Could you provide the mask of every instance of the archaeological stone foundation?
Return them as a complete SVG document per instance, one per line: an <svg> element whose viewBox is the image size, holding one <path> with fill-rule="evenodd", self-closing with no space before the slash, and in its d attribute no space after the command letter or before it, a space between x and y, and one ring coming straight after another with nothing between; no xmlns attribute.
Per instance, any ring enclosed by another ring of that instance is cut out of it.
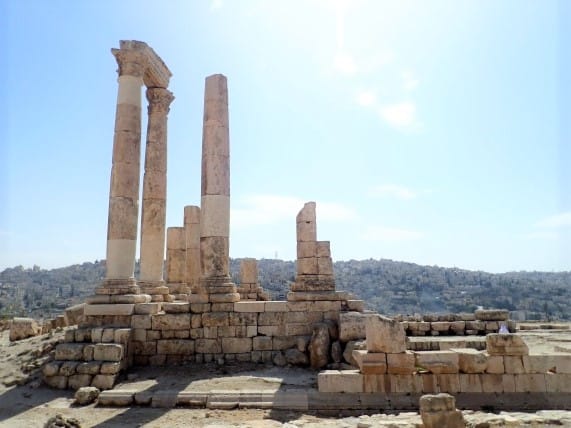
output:
<svg viewBox="0 0 571 428"><path fill-rule="evenodd" d="M571 390L571 359L569 354L531 355L518 334L497 333L502 323L508 325L507 313L492 310L446 318L393 320L364 310L364 302L336 289L329 241L317 240L316 203L307 202L295 217L298 272L285 301L272 301L259 284L256 259L243 259L240 284L233 284L229 269L230 207L230 139L227 78L220 73L205 79L201 177L201 205L184 207L180 226L166 228L167 178L167 125L169 109L174 97L168 89L171 72L151 47L140 41L121 41L119 49L111 49L118 65L118 87L109 200L106 278L86 302L77 327L66 332L65 342L57 346L54 360L43 367L44 381L52 387L64 389L92 385L104 390L113 388L120 375L133 366L241 362L308 366L324 370L318 374L318 389L324 401L335 396L357 408L377 407L380 398L388 395L413 397L426 393L478 394L489 397L494 394L538 393L545 397L568 397ZM462 347L440 350L415 350L408 336L449 334L466 335L487 334L480 350ZM145 85L148 104L142 189L140 238L138 225L141 165L142 89ZM137 240L140 239L140 276L134 277Z"/></svg>

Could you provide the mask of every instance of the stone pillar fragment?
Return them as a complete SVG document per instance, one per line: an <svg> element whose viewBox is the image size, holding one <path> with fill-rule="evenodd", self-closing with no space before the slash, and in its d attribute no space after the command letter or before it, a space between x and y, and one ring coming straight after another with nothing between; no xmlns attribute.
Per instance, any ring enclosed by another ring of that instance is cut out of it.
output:
<svg viewBox="0 0 571 428"><path fill-rule="evenodd" d="M307 202L297 216L296 221L297 243L297 274L295 283L291 287L292 292L335 292L335 287L334 274L329 241L317 241L316 226L316 206L315 202Z"/></svg>
<svg viewBox="0 0 571 428"><path fill-rule="evenodd" d="M121 42L121 48L111 50L119 65L118 90L115 124L109 204L106 265L106 280L97 292L101 294L126 294L138 292L134 277L134 269L137 233L140 163L141 125L141 90L147 60L144 51L145 45L138 42Z"/></svg>
<svg viewBox="0 0 571 428"><path fill-rule="evenodd" d="M260 286L258 282L258 268L256 259L252 258L246 258L241 260L240 269L240 283L237 289L241 300L269 300L269 295Z"/></svg>
<svg viewBox="0 0 571 428"><path fill-rule="evenodd" d="M139 285L147 287L164 285L163 276L163 269L165 249L166 197L167 165L167 116L170 104L174 98L171 92L163 88L148 88L146 94L149 102L148 111L148 118L147 139L145 157L145 171L143 183L143 195L141 235L140 276Z"/></svg>
<svg viewBox="0 0 571 428"><path fill-rule="evenodd" d="M186 248L186 266L185 281L192 294L206 294L206 290L200 289L200 277L201 273L200 256L200 220L201 212L199 207L195 206L184 206L184 221Z"/></svg>
<svg viewBox="0 0 571 428"><path fill-rule="evenodd" d="M171 295L183 294L187 294L185 281L186 271L186 240L184 227L169 227L167 230L167 257L166 276L167 286Z"/></svg>
<svg viewBox="0 0 571 428"><path fill-rule="evenodd" d="M229 234L230 212L230 179L229 156L228 101L227 81L225 76L218 74L206 78L205 86L202 157L200 244L201 276L200 283L202 288L210 295L209 300L213 302L233 302L239 300L239 296L229 274Z"/></svg>

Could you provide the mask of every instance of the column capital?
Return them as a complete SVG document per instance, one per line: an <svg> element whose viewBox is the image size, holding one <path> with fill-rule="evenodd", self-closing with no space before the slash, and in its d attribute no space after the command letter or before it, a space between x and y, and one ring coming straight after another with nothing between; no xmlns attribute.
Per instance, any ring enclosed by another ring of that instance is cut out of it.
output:
<svg viewBox="0 0 571 428"><path fill-rule="evenodd" d="M169 112L171 103L175 98L173 94L168 90L164 88L154 87L146 89L146 96L149 103L148 110L148 114L150 115L154 113L162 113L166 114Z"/></svg>
<svg viewBox="0 0 571 428"><path fill-rule="evenodd" d="M120 76L126 75L143 78L147 67L147 57L143 51L136 49L112 49L112 53L116 59L117 63L119 67L118 72Z"/></svg>

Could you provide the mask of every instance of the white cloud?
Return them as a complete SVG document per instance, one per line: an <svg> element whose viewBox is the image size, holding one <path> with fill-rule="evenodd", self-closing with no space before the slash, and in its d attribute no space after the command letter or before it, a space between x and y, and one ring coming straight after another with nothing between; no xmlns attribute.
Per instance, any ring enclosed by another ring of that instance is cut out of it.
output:
<svg viewBox="0 0 571 428"><path fill-rule="evenodd" d="M403 85L403 89L406 91L413 91L417 87L420 82L418 78L410 71L405 71L402 73Z"/></svg>
<svg viewBox="0 0 571 428"><path fill-rule="evenodd" d="M371 196L387 196L392 197L403 200L410 200L415 198L418 196L416 192L409 188L402 186L391 184L383 184L385 185L380 185L373 188L369 192Z"/></svg>
<svg viewBox="0 0 571 428"><path fill-rule="evenodd" d="M257 225L265 225L278 223L286 220L295 222L295 217L307 201L297 197L274 195L250 195L241 200L241 208L236 208L231 210L231 221L232 227L242 228ZM316 212L317 221L329 221L334 222L351 220L357 218L356 212L352 209L341 204L333 202L321 202L317 201Z"/></svg>
<svg viewBox="0 0 571 428"><path fill-rule="evenodd" d="M533 232L526 234L522 236L524 239L535 240L554 240L558 238L557 234L552 232L553 231L540 231L538 232Z"/></svg>
<svg viewBox="0 0 571 428"><path fill-rule="evenodd" d="M359 70L352 56L347 53L340 52L335 55L334 61L334 68L340 73L349 75L354 74Z"/></svg>
<svg viewBox="0 0 571 428"><path fill-rule="evenodd" d="M567 211L562 213L550 216L543 219L536 223L536 227L545 228L553 228L566 227L571 226L571 211Z"/></svg>
<svg viewBox="0 0 571 428"><path fill-rule="evenodd" d="M414 102L408 101L398 103L384 106L380 108L379 113L382 119L392 126L401 129L413 129L417 127L418 123L416 117L416 106Z"/></svg>
<svg viewBox="0 0 571 428"><path fill-rule="evenodd" d="M210 5L210 9L213 10L218 10L218 9L222 8L223 4L222 0L212 0Z"/></svg>
<svg viewBox="0 0 571 428"><path fill-rule="evenodd" d="M362 239L368 241L386 241L390 242L403 241L411 241L421 239L424 235L420 232L415 230L398 228L391 228L379 226L372 226L367 228L365 232L362 236Z"/></svg>
<svg viewBox="0 0 571 428"><path fill-rule="evenodd" d="M366 91L361 91L357 93L355 97L355 101L361 106L366 107L371 107L377 104L377 98L375 92L371 90L364 90Z"/></svg>

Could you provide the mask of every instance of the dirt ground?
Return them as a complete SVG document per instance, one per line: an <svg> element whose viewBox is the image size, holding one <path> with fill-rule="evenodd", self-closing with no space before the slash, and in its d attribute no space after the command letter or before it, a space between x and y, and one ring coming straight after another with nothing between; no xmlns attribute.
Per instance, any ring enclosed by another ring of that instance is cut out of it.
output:
<svg viewBox="0 0 571 428"><path fill-rule="evenodd" d="M216 410L179 408L169 409L132 406L127 408L106 408L90 405L81 407L74 404L73 391L52 390L41 384L38 367L49 357L49 352L58 341L63 340L63 332L40 336L13 343L8 341L8 331L0 332L0 427L21 427L26 428L43 427L48 419L60 413L64 418L76 418L82 427L287 427L315 427L421 427L421 419L417 413L407 412L392 415L382 414L364 414L346 411L324 414L255 409ZM264 391L288 388L316 388L316 373L308 370L253 366L228 366L204 365L197 372L186 367L152 368L130 370L129 377L116 388L151 388L161 385L179 389L189 387L195 391L226 390L257 390ZM468 426L481 428L492 427L571 427L571 411L552 411L547 410L535 413L492 413L463 411ZM525 338L533 354L571 347L571 331L525 331Z"/></svg>

